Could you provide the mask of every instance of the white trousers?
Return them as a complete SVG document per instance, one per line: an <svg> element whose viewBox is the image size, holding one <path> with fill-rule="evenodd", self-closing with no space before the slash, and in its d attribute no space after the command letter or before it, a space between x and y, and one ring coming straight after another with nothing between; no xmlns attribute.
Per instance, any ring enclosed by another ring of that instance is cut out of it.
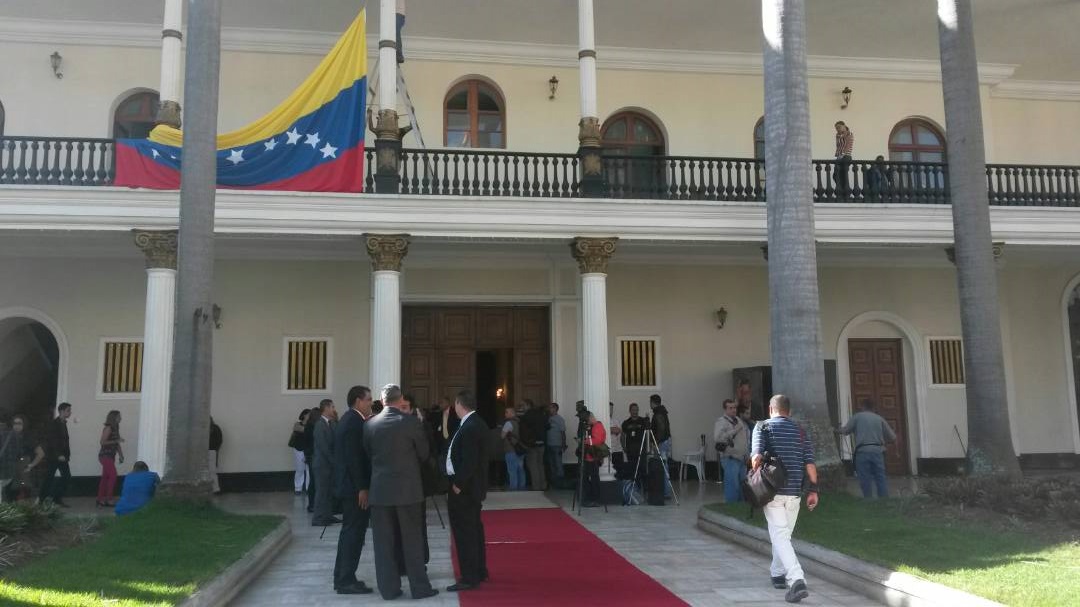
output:
<svg viewBox="0 0 1080 607"><path fill-rule="evenodd" d="M212 482L212 488L215 493L220 492L220 488L217 470L217 458L218 452L215 450L208 450L208 470L211 482Z"/></svg>
<svg viewBox="0 0 1080 607"><path fill-rule="evenodd" d="M770 570L773 577L785 576L789 583L799 580L804 579L804 574L791 542L792 533L795 527L800 507L801 498L797 496L776 495L771 502L764 506L763 511L768 524L768 530L772 546L772 561Z"/></svg>
<svg viewBox="0 0 1080 607"><path fill-rule="evenodd" d="M305 485L307 480L307 466L305 462L305 456L303 451L298 451L294 450L294 467L295 471L294 476L294 492L301 492L305 489Z"/></svg>

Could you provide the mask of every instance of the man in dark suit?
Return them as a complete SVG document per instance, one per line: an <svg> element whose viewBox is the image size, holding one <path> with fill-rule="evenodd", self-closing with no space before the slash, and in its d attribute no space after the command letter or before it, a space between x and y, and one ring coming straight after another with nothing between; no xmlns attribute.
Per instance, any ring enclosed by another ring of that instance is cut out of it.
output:
<svg viewBox="0 0 1080 607"><path fill-rule="evenodd" d="M58 506L69 507L64 500L68 482L71 477L70 468L70 462L71 452L67 421L72 412L72 404L64 402L59 404L57 408L57 416L50 420L46 436L46 450L47 474L42 484L40 496L41 500L51 499ZM54 478L58 471L61 477L57 480Z"/></svg>
<svg viewBox="0 0 1080 607"><path fill-rule="evenodd" d="M325 526L342 522L332 515L333 470L334 454L334 426L336 418L336 414L333 403L330 399L324 399L320 404L320 419L316 420L314 431L314 468L316 492L312 526Z"/></svg>
<svg viewBox="0 0 1080 607"><path fill-rule="evenodd" d="M382 389L383 411L366 422L363 431L363 448L371 463L370 489L367 496L360 495L361 507L370 505L375 557L377 583L382 599L392 600L402 595L401 582L396 555L399 541L412 598L419 599L434 596L439 592L432 588L424 565L423 532L426 522L422 517L423 490L421 476L421 464L428 456L428 446L421 420L405 411L408 407L399 386L390 384Z"/></svg>
<svg viewBox="0 0 1080 607"><path fill-rule="evenodd" d="M438 454L441 458L445 458L451 438L459 426L459 418L456 414L455 408L449 398L444 397L439 400L437 408L427 417L432 428Z"/></svg>
<svg viewBox="0 0 1080 607"><path fill-rule="evenodd" d="M355 576L369 523L369 510L360 507L361 501L366 499L370 482L370 463L363 449L363 428L366 421L371 416L372 398L370 389L365 386L354 386L349 391L345 401L349 407L337 424L334 437L334 483L336 496L341 499L343 511L342 526L339 536L333 581L335 590L338 594L369 594L374 592Z"/></svg>
<svg viewBox="0 0 1080 607"><path fill-rule="evenodd" d="M463 389L456 397L455 408L461 423L450 444L446 467L451 486L448 495L448 513L460 565L461 579L446 589L451 592L470 590L488 578L484 530L481 518L482 502L486 498L488 461L486 446L489 432L486 424L479 415L475 415L476 401L471 392Z"/></svg>

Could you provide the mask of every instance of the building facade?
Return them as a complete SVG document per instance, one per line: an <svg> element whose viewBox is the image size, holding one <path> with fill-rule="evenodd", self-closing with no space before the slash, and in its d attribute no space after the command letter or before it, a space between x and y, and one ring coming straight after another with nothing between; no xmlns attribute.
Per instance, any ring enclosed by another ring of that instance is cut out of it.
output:
<svg viewBox="0 0 1080 607"><path fill-rule="evenodd" d="M420 133L406 136L394 193L376 183L374 147L367 152L367 191L360 195L222 191L217 196L213 416L225 433L221 471L256 476L289 469L288 431L299 410L329 396L341 403L351 384L400 380L423 406L466 386L477 391L487 416L524 398L558 401L569 420L576 400L613 401L617 420L658 392L671 412L676 460L705 444L712 458L711 429L722 399L740 393L740 378L764 392L770 358L762 112L761 16L752 3L682 0L662 9L647 2L472 2L457 11L435 2L412 0L404 32L404 74ZM178 212L178 193L111 187L111 139L146 136L162 101L182 102L178 3L101 0L65 10L20 3L1 9L0 124L0 400L4 417L28 406L39 421L56 401L74 403L73 473L97 475L96 442L107 410L122 410L129 452L160 463L163 449ZM934 7L851 0L808 9L809 66L823 355L835 421L845 420L860 397L880 401L902 436L889 468L903 474L954 468L968 441L956 272L947 250L953 243L941 77ZM1024 1L980 3L976 16L993 238L995 242L1013 448L1028 467L1075 460L1080 451L1074 347L1080 342L1080 141L1080 51L1059 29L1080 20L1075 8ZM314 14L248 1L229 3L223 35L220 129L231 130L259 117L278 103L311 71L361 4L335 0ZM583 191L578 122L595 116L603 154L600 191ZM839 187L833 124L840 119L856 133L854 159ZM370 6L368 46L373 79L379 47L378 7ZM405 102L375 91L369 105L409 114ZM1019 11L1040 28L1000 35ZM1056 45L1053 53L1027 50L1040 44Z"/></svg>

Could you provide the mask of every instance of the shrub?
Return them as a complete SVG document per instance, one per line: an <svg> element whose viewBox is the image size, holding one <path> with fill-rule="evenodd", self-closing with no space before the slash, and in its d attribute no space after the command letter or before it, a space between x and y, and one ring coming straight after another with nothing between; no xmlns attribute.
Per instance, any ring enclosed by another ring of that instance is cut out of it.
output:
<svg viewBox="0 0 1080 607"><path fill-rule="evenodd" d="M0 503L0 535L12 535L29 531L34 531L51 527L54 521L58 519L60 515L56 507L50 504L40 505L28 502Z"/></svg>
<svg viewBox="0 0 1080 607"><path fill-rule="evenodd" d="M1080 529L1080 479L1040 478L1012 479L1005 477L962 477L962 478L930 480L923 485L923 492L936 502L950 505L973 506L1031 521L1055 520Z"/></svg>

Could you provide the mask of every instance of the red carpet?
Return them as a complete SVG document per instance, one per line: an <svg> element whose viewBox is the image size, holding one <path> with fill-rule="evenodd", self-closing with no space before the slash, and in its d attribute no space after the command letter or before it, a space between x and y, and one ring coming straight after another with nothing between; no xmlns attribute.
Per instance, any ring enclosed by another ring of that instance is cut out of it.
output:
<svg viewBox="0 0 1080 607"><path fill-rule="evenodd" d="M523 607L593 605L658 607L687 605L683 601L631 564L561 509L535 509L488 511L483 512L487 546L487 560L490 578L476 590L461 593L459 599L463 607ZM458 571L457 557L454 552L454 568Z"/></svg>

